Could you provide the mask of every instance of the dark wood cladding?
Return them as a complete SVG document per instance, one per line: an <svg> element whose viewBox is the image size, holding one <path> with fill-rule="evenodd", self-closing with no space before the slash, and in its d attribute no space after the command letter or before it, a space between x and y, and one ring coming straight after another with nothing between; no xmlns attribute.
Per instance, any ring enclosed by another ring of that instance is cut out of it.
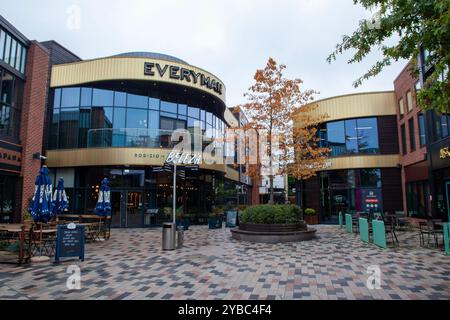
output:
<svg viewBox="0 0 450 320"><path fill-rule="evenodd" d="M398 168L381 168L382 182L383 204L384 212L388 211L390 213L403 210L402 193L401 170Z"/></svg>
<svg viewBox="0 0 450 320"><path fill-rule="evenodd" d="M399 145L398 136L397 121L396 116L383 116L378 118L378 124L379 140L380 154L399 154Z"/></svg>

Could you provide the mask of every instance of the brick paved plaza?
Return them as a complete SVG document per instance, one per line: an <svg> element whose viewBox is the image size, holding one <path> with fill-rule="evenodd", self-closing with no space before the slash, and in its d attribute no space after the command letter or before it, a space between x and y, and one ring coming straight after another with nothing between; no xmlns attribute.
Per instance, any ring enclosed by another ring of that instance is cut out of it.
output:
<svg viewBox="0 0 450 320"><path fill-rule="evenodd" d="M386 250L362 243L356 236L350 235L336 226L322 226L318 227L318 239L309 242L282 244L255 244L232 241L229 229L211 230L204 226L195 226L185 233L185 247L174 252L162 252L161 247L161 229L114 229L111 240L86 245L86 262L65 262L60 265L50 263L20 267L9 265L0 265L0 299L450 299L450 257L445 256L442 251L419 247L419 238L417 232L404 232L399 234L400 247ZM70 290L66 289L67 267L72 263L81 266L81 290ZM371 265L379 265L382 273L381 283L382 289L370 290L366 288L367 268Z"/></svg>

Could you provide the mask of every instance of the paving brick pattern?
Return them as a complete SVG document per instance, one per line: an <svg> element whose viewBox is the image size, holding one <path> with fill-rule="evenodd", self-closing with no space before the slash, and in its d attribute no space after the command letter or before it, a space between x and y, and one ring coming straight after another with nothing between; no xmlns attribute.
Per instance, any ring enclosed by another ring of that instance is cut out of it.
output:
<svg viewBox="0 0 450 320"><path fill-rule="evenodd" d="M161 229L129 229L113 230L111 240L86 245L86 262L67 262L57 265L51 263L27 265L23 267L0 265L0 299L332 299L450 299L450 257L446 256L439 250L419 247L419 238L417 232L403 232L399 234L400 246L384 250L361 242L356 236L348 234L336 226L318 226L318 239L308 242L281 244L254 244L232 240L229 229L210 230L202 226L195 226L185 233L185 246L175 251L163 252L161 248ZM81 267L81 290L67 290L66 281L69 276L66 272L70 263ZM378 265L381 270L381 289L369 290L366 285L368 276L367 267L371 265Z"/></svg>

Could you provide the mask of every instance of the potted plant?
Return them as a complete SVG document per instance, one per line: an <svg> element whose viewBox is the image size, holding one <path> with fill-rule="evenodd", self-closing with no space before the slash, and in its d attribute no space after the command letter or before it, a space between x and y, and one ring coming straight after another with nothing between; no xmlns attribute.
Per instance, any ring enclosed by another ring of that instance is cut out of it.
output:
<svg viewBox="0 0 450 320"><path fill-rule="evenodd" d="M223 210L219 207L213 207L213 212L208 215L208 223L209 229L218 229L222 228L222 216Z"/></svg>
<svg viewBox="0 0 450 320"><path fill-rule="evenodd" d="M304 210L304 219L306 223L311 225L318 224L319 222L318 215L317 215L315 210L311 208L308 208Z"/></svg>

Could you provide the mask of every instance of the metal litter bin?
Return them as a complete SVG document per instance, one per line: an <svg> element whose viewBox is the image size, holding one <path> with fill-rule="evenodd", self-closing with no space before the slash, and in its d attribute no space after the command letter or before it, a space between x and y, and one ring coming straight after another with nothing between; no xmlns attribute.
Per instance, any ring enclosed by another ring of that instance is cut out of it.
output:
<svg viewBox="0 0 450 320"><path fill-rule="evenodd" d="M178 228L177 226L177 248L181 248L183 246L184 238L184 228L183 226L179 226Z"/></svg>
<svg viewBox="0 0 450 320"><path fill-rule="evenodd" d="M162 233L162 249L165 250L175 250L175 239L176 233L175 224L173 223L165 223L163 224Z"/></svg>

